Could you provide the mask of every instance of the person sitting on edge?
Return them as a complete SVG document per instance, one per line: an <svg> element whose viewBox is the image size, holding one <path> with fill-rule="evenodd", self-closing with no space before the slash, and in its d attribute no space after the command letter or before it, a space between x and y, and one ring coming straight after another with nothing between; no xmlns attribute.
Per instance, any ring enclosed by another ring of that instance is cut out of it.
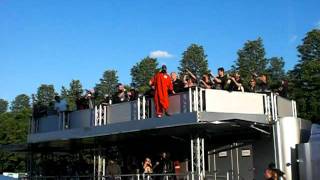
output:
<svg viewBox="0 0 320 180"><path fill-rule="evenodd" d="M170 76L167 73L167 67L164 65L162 65L160 72L157 72L153 78L149 81L149 84L152 88L153 86L155 91L154 98L154 99L156 114L158 118L162 117L162 116L164 112L167 116L171 116L170 115L167 111L169 107L169 98L168 91L170 91L174 94L175 94Z"/></svg>
<svg viewBox="0 0 320 180"><path fill-rule="evenodd" d="M170 74L173 86L174 92L179 93L179 92L183 92L184 90L184 85L183 81L178 78L176 73L174 72L173 72Z"/></svg>
<svg viewBox="0 0 320 180"><path fill-rule="evenodd" d="M218 68L218 75L217 77L213 77L215 85L215 89L225 90L225 86L227 82L227 78L224 73L224 69L225 68L222 67Z"/></svg>

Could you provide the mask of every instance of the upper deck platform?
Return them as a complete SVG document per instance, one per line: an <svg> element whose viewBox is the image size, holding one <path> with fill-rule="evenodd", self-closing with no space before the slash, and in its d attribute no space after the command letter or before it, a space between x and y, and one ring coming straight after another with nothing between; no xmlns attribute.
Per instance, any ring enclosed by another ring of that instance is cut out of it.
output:
<svg viewBox="0 0 320 180"><path fill-rule="evenodd" d="M28 143L39 143L55 141L90 138L103 137L111 140L126 135L147 131L156 131L159 133L165 133L193 135L189 133L213 133L218 132L222 133L232 130L236 127L234 123L243 124L247 127L260 126L268 126L277 117L291 116L296 117L296 113L295 102L272 94L266 94L235 92L231 92L220 90L203 89L198 88L191 89L187 92L170 96L170 103L169 112L173 115L160 118L155 117L153 100L141 97L136 101L122 103L104 106L100 105L92 109L71 112L66 114L69 119L67 123L63 122L64 117L56 115L48 116L33 120L30 125L30 132L28 138Z"/></svg>

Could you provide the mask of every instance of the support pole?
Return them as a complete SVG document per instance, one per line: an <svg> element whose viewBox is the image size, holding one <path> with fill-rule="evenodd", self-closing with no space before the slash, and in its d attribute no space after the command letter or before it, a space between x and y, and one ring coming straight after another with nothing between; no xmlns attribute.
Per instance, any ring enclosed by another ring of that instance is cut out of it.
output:
<svg viewBox="0 0 320 180"><path fill-rule="evenodd" d="M140 116L141 118L140 113L141 105L140 98L138 98L137 103L137 120L140 120Z"/></svg>
<svg viewBox="0 0 320 180"><path fill-rule="evenodd" d="M203 180L205 176L205 167L204 148L204 138L202 138L196 137L198 138L191 139L191 166L192 176L192 180Z"/></svg>

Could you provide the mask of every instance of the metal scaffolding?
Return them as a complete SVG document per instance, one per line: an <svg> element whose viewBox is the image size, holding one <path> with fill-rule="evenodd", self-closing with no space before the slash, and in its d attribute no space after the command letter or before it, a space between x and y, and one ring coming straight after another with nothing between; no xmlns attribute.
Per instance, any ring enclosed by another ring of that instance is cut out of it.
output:
<svg viewBox="0 0 320 180"><path fill-rule="evenodd" d="M205 156L204 147L204 138L202 138L196 137L198 138L191 139L191 166L192 176L192 180L198 179L199 180L203 180L205 176L205 161L204 154Z"/></svg>

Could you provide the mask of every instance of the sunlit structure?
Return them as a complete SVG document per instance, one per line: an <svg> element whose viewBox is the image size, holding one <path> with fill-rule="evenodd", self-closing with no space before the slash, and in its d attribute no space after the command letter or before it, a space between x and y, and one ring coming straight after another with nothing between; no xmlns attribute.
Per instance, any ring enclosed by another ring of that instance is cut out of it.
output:
<svg viewBox="0 0 320 180"><path fill-rule="evenodd" d="M277 168L285 172L288 180L293 179L296 166L292 159L297 144L308 142L311 125L308 121L298 118L295 102L270 93L264 94L254 93L232 92L208 89L194 88L186 92L170 96L170 105L169 112L173 115L160 118L155 117L153 100L142 96L136 101L106 105L99 105L92 109L70 112L63 115L52 115L35 119L30 122L30 132L28 138L28 169L30 177L58 176L55 171L50 173L50 169L59 164L46 164L45 160L64 161L64 165L70 163L84 164L82 169L76 165L72 165L79 169L71 172L67 171L69 165L65 165L65 173L59 176L76 176L93 179L103 179L108 175L105 170L109 159L117 159L125 170L117 177L126 178L144 178L143 172L136 170L141 168L139 163L134 171L127 165L135 159L140 162L146 157L164 151L171 154L171 160L180 162L180 174L174 172L170 175L178 179L263 179L263 172L270 162L274 162ZM66 154L73 155L76 160L65 160Z"/></svg>

